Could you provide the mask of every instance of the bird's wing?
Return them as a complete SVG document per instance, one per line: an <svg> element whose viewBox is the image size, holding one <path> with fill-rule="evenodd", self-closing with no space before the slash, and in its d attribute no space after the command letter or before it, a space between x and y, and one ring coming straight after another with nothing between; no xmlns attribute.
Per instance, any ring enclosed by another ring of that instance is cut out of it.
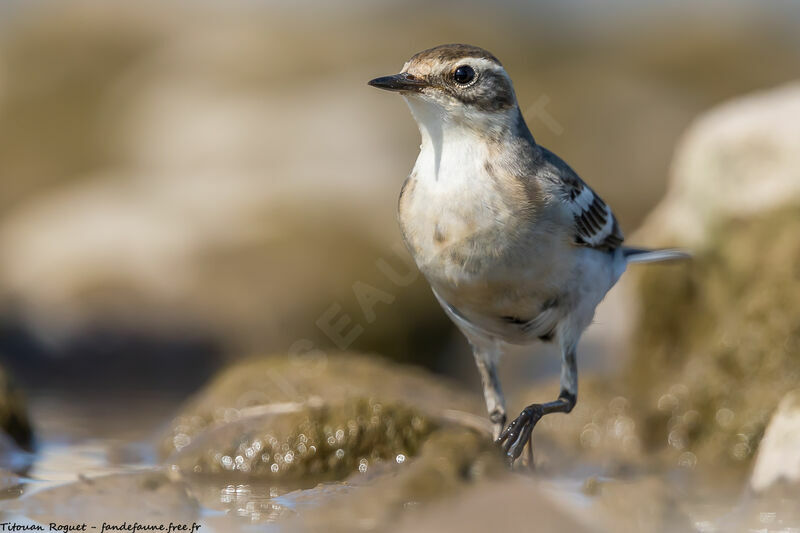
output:
<svg viewBox="0 0 800 533"><path fill-rule="evenodd" d="M604 250L613 250L622 244L624 237L610 208L570 167L559 158L550 152L543 149L544 155L543 176L554 185L553 192L560 207L566 211L573 221L573 239L575 244Z"/></svg>
<svg viewBox="0 0 800 533"><path fill-rule="evenodd" d="M572 213L574 222L574 238L577 245L609 250L617 248L622 244L624 237L610 208L592 189L578 178L575 182L564 182L562 201L566 203L566 208Z"/></svg>

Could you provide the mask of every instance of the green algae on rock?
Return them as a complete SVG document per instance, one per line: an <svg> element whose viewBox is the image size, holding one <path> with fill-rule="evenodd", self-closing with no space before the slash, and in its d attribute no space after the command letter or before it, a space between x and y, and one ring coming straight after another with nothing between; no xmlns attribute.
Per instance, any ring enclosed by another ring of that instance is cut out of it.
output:
<svg viewBox="0 0 800 533"><path fill-rule="evenodd" d="M305 358L278 356L253 359L235 365L224 371L193 399L173 421L160 446L161 455L182 472L208 474L243 474L284 483L306 485L327 480L341 479L354 472L364 472L378 462L399 462L416 454L430 433L442 426L449 410L482 414L479 396L460 392L419 369L392 364L377 356L336 354Z"/></svg>
<svg viewBox="0 0 800 533"><path fill-rule="evenodd" d="M784 393L796 387L800 374L800 211L796 205L717 225L707 245L692 261L668 268L642 269L639 286L643 304L634 344L634 354L626 379L634 400L640 405L642 442L649 451L664 451L679 462L684 458L701 464L748 465L770 416Z"/></svg>
<svg viewBox="0 0 800 533"><path fill-rule="evenodd" d="M422 442L437 425L419 411L401 404L381 403L373 399L358 397L331 405L302 404L288 412L243 418L216 428L204 434L176 455L172 461L181 471L210 474L235 473L274 480L282 484L301 482L306 484L329 480L342 479L354 472L366 472L371 466L386 461L402 463L407 457L417 455Z"/></svg>

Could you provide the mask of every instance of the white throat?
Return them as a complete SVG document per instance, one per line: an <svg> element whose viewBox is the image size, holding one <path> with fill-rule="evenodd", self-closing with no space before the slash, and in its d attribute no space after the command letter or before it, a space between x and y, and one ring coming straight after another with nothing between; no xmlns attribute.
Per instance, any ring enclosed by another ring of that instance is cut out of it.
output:
<svg viewBox="0 0 800 533"><path fill-rule="evenodd" d="M469 112L429 100L423 97L413 95L404 97L420 130L421 140L420 153L414 169L419 179L439 181L443 179L453 179L481 169L488 156L489 147L487 135L482 134L484 123L488 132L492 122L506 121L504 116L479 112Z"/></svg>

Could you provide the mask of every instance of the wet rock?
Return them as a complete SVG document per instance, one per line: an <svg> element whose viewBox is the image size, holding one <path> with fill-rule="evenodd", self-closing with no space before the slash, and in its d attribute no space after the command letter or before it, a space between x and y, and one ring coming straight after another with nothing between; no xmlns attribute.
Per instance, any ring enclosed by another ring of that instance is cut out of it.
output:
<svg viewBox="0 0 800 533"><path fill-rule="evenodd" d="M474 485L476 489L486 490L491 480L509 476L498 453L485 433L466 428L450 427L435 431L422 446L419 455L392 469L385 469L372 477L349 479L349 491L336 486L321 501L317 492L311 506L297 506L298 498L288 495L281 500L292 503L297 516L284 524L289 531L358 531L385 530L392 524L421 510L430 509L438 514L440 510L437 505L452 497L460 498L462 491Z"/></svg>
<svg viewBox="0 0 800 533"><path fill-rule="evenodd" d="M586 493L591 498L591 507L587 514L593 516L597 524L602 524L601 530L619 533L643 533L684 532L693 530L690 519L681 511L679 499L672 488L663 479L655 477L641 477L632 479L612 480L601 481L591 478L585 486Z"/></svg>
<svg viewBox="0 0 800 533"><path fill-rule="evenodd" d="M15 448L29 451L32 447L33 433L28 414L24 396L7 371L0 366L0 428L5 435L0 436L0 441L9 441L0 443L0 462L5 468L9 468L11 464L7 459L10 453L14 453Z"/></svg>
<svg viewBox="0 0 800 533"><path fill-rule="evenodd" d="M797 484L791 484L780 481L761 491L746 490L738 500L730 513L720 518L717 522L715 531L738 533L767 532L793 532L800 529L800 507L797 503L800 499L800 491Z"/></svg>
<svg viewBox="0 0 800 533"><path fill-rule="evenodd" d="M327 479L342 479L351 473L385 461L400 461L417 454L421 444L438 425L421 412L401 404L384 403L374 398L355 397L336 404L300 404L291 406L289 412L258 416L246 416L234 422L228 423L197 436L191 444L183 448L170 462L182 471L198 474L238 473L273 480L277 483L286 484L293 482L316 483Z"/></svg>
<svg viewBox="0 0 800 533"><path fill-rule="evenodd" d="M365 472L381 462L400 462L416 454L432 432L454 422L483 424L484 419L472 414L483 412L477 395L464 394L420 370L393 365L376 356L340 354L317 359L309 359L275 356L243 362L226 370L192 401L173 421L161 444L161 453L173 467L187 474L236 474L265 479L283 484L296 483L306 487L325 480L343 479L353 472Z"/></svg>
<svg viewBox="0 0 800 533"><path fill-rule="evenodd" d="M793 206L730 221L714 232L706 248L697 252L693 260L671 267L641 270L640 287L643 307L634 339L634 355L626 377L633 401L642 407L639 420L643 445L650 451L662 450L672 464L715 464L747 466L753 456L771 414L784 394L795 388L800 377L800 276L797 269L800 256L800 208Z"/></svg>
<svg viewBox="0 0 800 533"><path fill-rule="evenodd" d="M760 444L750 480L750 486L757 491L763 491L779 482L797 485L800 480L800 391L792 390L781 401L776 411L772 416Z"/></svg>
<svg viewBox="0 0 800 533"><path fill-rule="evenodd" d="M170 469L188 482L206 507L227 512L226 527L235 527L237 516L252 522L280 520L283 527L300 530L348 531L381 527L409 509L434 502L471 485L507 474L501 457L492 442L480 395L463 393L442 379L417 369L392 364L378 357L351 353L327 356L323 361L275 356L246 361L229 368L186 406L162 441L161 451Z"/></svg>
<svg viewBox="0 0 800 533"><path fill-rule="evenodd" d="M494 447L484 433L467 428L451 426L434 431L425 442L416 457L407 457L401 462L372 464L367 471L355 473L342 481L322 483L314 487L294 490L278 486L269 486L252 477L236 483L216 483L211 479L195 476L188 478L194 494L198 494L204 507L224 512L215 519L215 526L226 531L235 530L244 524L278 522L281 531L311 531L340 532L386 530L393 524L422 510L436 510L438 505L473 488L486 488L500 479L508 479L509 475Z"/></svg>
<svg viewBox="0 0 800 533"><path fill-rule="evenodd" d="M52 522L61 523L84 523L98 525L103 522L118 524L124 522L155 523L192 522L198 515L198 503L187 494L186 487L180 482L171 481L165 474L158 472L119 474L93 478L82 478L72 483L42 490L20 500L19 505L21 514L45 524Z"/></svg>
<svg viewBox="0 0 800 533"><path fill-rule="evenodd" d="M442 533L482 533L488 531L535 531L539 533L583 532L602 531L585 516L576 516L566 501L559 502L553 493L532 480L517 476L510 476L505 480L486 483L465 491L433 508L416 510L389 531L400 533L424 531L434 531Z"/></svg>

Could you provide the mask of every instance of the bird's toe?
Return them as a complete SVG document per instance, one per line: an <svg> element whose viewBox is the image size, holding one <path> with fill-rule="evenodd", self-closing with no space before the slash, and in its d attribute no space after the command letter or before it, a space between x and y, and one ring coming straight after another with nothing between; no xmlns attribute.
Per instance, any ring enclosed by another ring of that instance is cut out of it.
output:
<svg viewBox="0 0 800 533"><path fill-rule="evenodd" d="M496 441L501 448L510 467L518 459L531 439L533 429L543 415L543 410L537 403L524 409L516 419L509 424Z"/></svg>

